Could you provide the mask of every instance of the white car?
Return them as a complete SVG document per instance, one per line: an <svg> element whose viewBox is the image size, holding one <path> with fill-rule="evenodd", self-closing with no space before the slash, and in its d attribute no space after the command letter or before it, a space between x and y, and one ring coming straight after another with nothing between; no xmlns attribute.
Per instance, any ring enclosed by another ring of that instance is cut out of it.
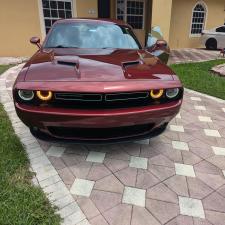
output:
<svg viewBox="0 0 225 225"><path fill-rule="evenodd" d="M225 25L223 26L217 27L213 29L207 30L203 30L202 33L202 44L205 45L206 48L212 50L220 49L224 49L225 47Z"/></svg>

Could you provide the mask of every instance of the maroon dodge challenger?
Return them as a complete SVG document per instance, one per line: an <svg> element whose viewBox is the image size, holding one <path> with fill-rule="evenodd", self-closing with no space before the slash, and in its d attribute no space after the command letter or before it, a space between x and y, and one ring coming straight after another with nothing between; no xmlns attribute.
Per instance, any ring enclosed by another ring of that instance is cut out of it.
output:
<svg viewBox="0 0 225 225"><path fill-rule="evenodd" d="M40 43L40 39L35 37L31 38L31 43L36 44L39 49L26 64L20 72L14 85L13 92L15 106L18 116L30 129L33 135L37 137L55 140L69 140L77 142L90 142L97 143L101 142L130 141L153 137L160 134L164 131L171 119L175 117L181 107L183 95L183 87L177 76L162 60L168 60L169 48L164 40L158 40L151 46L142 47L133 32L130 26L120 21L91 19L69 19L56 21L42 45Z"/></svg>

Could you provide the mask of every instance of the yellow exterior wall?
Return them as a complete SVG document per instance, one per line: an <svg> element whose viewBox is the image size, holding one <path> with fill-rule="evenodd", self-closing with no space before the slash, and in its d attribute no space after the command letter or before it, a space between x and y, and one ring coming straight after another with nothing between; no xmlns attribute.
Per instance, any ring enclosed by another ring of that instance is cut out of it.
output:
<svg viewBox="0 0 225 225"><path fill-rule="evenodd" d="M36 46L31 45L29 42L30 37L34 36L43 37L43 20L40 16L39 4L42 0L0 0L0 25L1 29L0 42L0 56L30 56L37 50ZM171 48L184 48L201 47L200 41L200 37L191 37L190 34L191 19L192 15L192 10L197 1L198 0L152 0L152 26L160 26L164 34L164 38L169 41ZM206 25L206 30L223 24L225 20L225 0L205 0L208 9ZM98 18L98 0L73 0L74 6L74 16L83 17L89 17ZM116 18L116 0L111 0L111 18ZM136 33L139 39L142 43L144 42L145 30L135 30ZM151 14L151 9L146 8L146 13Z"/></svg>
<svg viewBox="0 0 225 225"><path fill-rule="evenodd" d="M111 19L116 19L116 0L111 0L110 3L110 15Z"/></svg>
<svg viewBox="0 0 225 225"><path fill-rule="evenodd" d="M33 36L41 37L40 21L39 17L38 0L0 0L0 26L1 30L0 35L0 56L28 56L33 54L37 48L29 43L29 39Z"/></svg>
<svg viewBox="0 0 225 225"><path fill-rule="evenodd" d="M83 18L97 18L98 16L98 1L96 0L76 0L77 16Z"/></svg>
<svg viewBox="0 0 225 225"><path fill-rule="evenodd" d="M156 26L160 26L161 30L162 30L163 34L165 40L169 41L170 31L170 24L172 8L172 0L153 0L152 3L152 27ZM185 0L185 2L189 1L190 0ZM177 0L179 1L181 0Z"/></svg>
<svg viewBox="0 0 225 225"><path fill-rule="evenodd" d="M173 0L172 13L170 29L170 37L169 41L171 48L177 49L178 48L188 48L205 47L201 46L201 42L200 37L192 37L190 34L192 11L195 5L199 1L195 0ZM206 0L204 1L206 4L208 9L206 21L206 29L210 29L224 24L225 18L225 11L224 13L225 5L225 0Z"/></svg>

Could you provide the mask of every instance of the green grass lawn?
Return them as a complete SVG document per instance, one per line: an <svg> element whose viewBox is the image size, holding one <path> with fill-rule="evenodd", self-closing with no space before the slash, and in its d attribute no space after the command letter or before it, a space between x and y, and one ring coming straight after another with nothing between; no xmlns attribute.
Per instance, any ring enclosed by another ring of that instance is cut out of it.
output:
<svg viewBox="0 0 225 225"><path fill-rule="evenodd" d="M29 171L29 162L24 149L13 130L10 122L1 104L0 105L0 224L3 225L60 225L60 219L58 215L54 214L55 210L50 204L42 190L32 185L31 182L32 175ZM2 73L10 67L7 66L0 66L0 73Z"/></svg>
<svg viewBox="0 0 225 225"><path fill-rule="evenodd" d="M225 78L214 75L210 72L210 69L214 66L225 63L225 60L213 60L213 61L194 63L183 64L171 65L171 67L177 74L181 80L184 86L187 88L201 92L209 95L223 99L225 99Z"/></svg>
<svg viewBox="0 0 225 225"><path fill-rule="evenodd" d="M10 65L0 65L0 75L5 71L11 67Z"/></svg>

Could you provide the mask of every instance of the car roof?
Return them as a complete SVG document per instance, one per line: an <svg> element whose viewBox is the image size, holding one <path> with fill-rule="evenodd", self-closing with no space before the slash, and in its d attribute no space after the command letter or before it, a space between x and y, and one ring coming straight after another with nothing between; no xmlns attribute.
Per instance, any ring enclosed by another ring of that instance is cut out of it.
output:
<svg viewBox="0 0 225 225"><path fill-rule="evenodd" d="M67 23L78 22L95 23L112 24L114 24L122 26L129 26L130 28L130 25L129 25L123 21L114 19L107 19L91 18L71 18L69 19L60 19L55 22L55 24L62 23Z"/></svg>

